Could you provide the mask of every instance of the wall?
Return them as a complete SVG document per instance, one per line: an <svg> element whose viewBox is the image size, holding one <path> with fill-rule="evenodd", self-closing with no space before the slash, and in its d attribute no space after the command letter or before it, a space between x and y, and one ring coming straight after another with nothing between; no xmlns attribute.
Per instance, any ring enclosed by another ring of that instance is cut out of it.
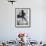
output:
<svg viewBox="0 0 46 46"><path fill-rule="evenodd" d="M24 32L30 34L28 35L32 35L30 37L34 40L38 40L36 41L44 40L42 41L46 40L46 36L45 38L46 32L46 20L45 22L46 18L46 5L45 7L46 3L45 4L46 1L44 0L17 0L16 4L15 2L13 6L11 3L7 2L7 0L0 0L0 41L5 40L5 41L8 40L15 40L19 32ZM15 25L15 8L31 8L31 27L29 28L16 28Z"/></svg>

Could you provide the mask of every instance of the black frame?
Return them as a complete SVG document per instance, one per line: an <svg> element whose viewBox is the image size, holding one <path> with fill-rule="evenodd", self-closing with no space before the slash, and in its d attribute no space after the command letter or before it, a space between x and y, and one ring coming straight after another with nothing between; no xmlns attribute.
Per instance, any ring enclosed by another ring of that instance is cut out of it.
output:
<svg viewBox="0 0 46 46"><path fill-rule="evenodd" d="M18 28L27 28L31 27L31 9L29 8L15 8L15 27ZM26 26L17 26L16 23L16 9L28 9L29 11L29 27L28 25Z"/></svg>

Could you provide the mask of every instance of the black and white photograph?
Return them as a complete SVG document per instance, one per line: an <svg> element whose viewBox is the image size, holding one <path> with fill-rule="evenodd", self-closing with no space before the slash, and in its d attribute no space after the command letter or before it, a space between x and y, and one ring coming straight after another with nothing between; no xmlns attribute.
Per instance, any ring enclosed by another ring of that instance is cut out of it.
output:
<svg viewBox="0 0 46 46"><path fill-rule="evenodd" d="M18 27L30 27L30 23L31 25L30 21L31 23L31 16L30 11L31 13L30 8L16 8L15 11L15 26Z"/></svg>

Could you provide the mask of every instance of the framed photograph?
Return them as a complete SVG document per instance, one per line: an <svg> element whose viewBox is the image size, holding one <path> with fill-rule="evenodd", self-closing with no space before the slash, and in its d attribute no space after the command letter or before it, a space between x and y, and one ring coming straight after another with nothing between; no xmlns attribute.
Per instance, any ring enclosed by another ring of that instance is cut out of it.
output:
<svg viewBox="0 0 46 46"><path fill-rule="evenodd" d="M31 25L31 9L29 8L15 8L15 26L18 27L22 27L20 28L25 27L23 28L27 27L30 27Z"/></svg>

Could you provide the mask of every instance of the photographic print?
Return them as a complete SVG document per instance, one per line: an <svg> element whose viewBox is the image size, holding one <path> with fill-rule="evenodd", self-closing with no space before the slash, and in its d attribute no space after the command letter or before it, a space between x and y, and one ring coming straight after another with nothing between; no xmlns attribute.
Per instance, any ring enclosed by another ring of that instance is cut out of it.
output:
<svg viewBox="0 0 46 46"><path fill-rule="evenodd" d="M30 12L31 14L30 8L16 8L15 11L15 26L18 27L30 27L30 26L31 22L30 24L31 20L31 16Z"/></svg>

